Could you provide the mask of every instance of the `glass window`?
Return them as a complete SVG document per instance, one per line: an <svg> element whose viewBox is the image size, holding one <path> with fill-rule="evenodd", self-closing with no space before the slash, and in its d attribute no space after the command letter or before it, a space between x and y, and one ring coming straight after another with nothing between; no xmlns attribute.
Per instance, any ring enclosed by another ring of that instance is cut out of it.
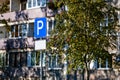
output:
<svg viewBox="0 0 120 80"><path fill-rule="evenodd" d="M10 31L11 35L10 33L9 37L26 37L27 35L27 25L26 24L23 24L19 25L15 25L11 26L11 33Z"/></svg>
<svg viewBox="0 0 120 80"><path fill-rule="evenodd" d="M31 52L28 52L27 55L27 66L30 67L31 65Z"/></svg>
<svg viewBox="0 0 120 80"><path fill-rule="evenodd" d="M26 52L13 52L9 53L9 66L14 67L26 66L27 64L27 56Z"/></svg>
<svg viewBox="0 0 120 80"><path fill-rule="evenodd" d="M10 53L9 56L9 66L14 67L15 65L15 54L14 53Z"/></svg>
<svg viewBox="0 0 120 80"><path fill-rule="evenodd" d="M103 33L103 30L105 35L107 32L106 28L108 25L108 16L107 13L104 17L104 18L100 23L100 29Z"/></svg>
<svg viewBox="0 0 120 80"><path fill-rule="evenodd" d="M22 28L22 26L20 26L19 29L19 34L20 32L19 37L22 37L22 31L23 33Z"/></svg>
<svg viewBox="0 0 120 80"><path fill-rule="evenodd" d="M32 6L32 0L27 0L28 2L28 8L31 8Z"/></svg>
<svg viewBox="0 0 120 80"><path fill-rule="evenodd" d="M27 66L27 54L28 53L24 52L22 54L21 52L20 60L21 66Z"/></svg>
<svg viewBox="0 0 120 80"><path fill-rule="evenodd" d="M49 55L49 68L60 68L61 66L60 67L61 63L61 57L57 54L55 55Z"/></svg>
<svg viewBox="0 0 120 80"><path fill-rule="evenodd" d="M20 53L16 53L18 54L15 54L15 67L20 67L21 66L20 63L21 65L20 60L20 55L21 57Z"/></svg>
<svg viewBox="0 0 120 80"><path fill-rule="evenodd" d="M45 7L46 5L46 0L29 0L27 1L28 5L28 8L40 7L38 6L42 7Z"/></svg>
<svg viewBox="0 0 120 80"><path fill-rule="evenodd" d="M108 26L108 19L107 18L103 20L100 24L101 28L102 27Z"/></svg>
<svg viewBox="0 0 120 80"><path fill-rule="evenodd" d="M27 35L27 25L23 24L22 26L21 24L22 30L22 37L26 37Z"/></svg>
<svg viewBox="0 0 120 80"><path fill-rule="evenodd" d="M39 65L40 63L40 52L38 50L36 53L36 65Z"/></svg>
<svg viewBox="0 0 120 80"><path fill-rule="evenodd" d="M48 18L47 25L47 35L48 37L51 33L51 32L53 29L55 25L55 21L53 20L49 20Z"/></svg>
<svg viewBox="0 0 120 80"><path fill-rule="evenodd" d="M37 6L40 6L40 0L37 0Z"/></svg>
<svg viewBox="0 0 120 80"><path fill-rule="evenodd" d="M106 58L101 58L103 59L99 58L95 61L97 61L97 68L111 68L112 66L112 56L110 55Z"/></svg>
<svg viewBox="0 0 120 80"><path fill-rule="evenodd" d="M46 0L41 0L41 6L44 7L46 6Z"/></svg>
<svg viewBox="0 0 120 80"><path fill-rule="evenodd" d="M35 66L36 54L37 53L33 52L31 54L31 66Z"/></svg>
<svg viewBox="0 0 120 80"><path fill-rule="evenodd" d="M52 21L53 20L49 21L48 29L48 33L50 36L50 32L52 31Z"/></svg>
<svg viewBox="0 0 120 80"><path fill-rule="evenodd" d="M46 65L46 53L43 53L42 56L42 63L43 61L42 66L44 66Z"/></svg>
<svg viewBox="0 0 120 80"><path fill-rule="evenodd" d="M46 62L46 53L42 52L44 53L40 53L40 60L39 65L43 67L45 66Z"/></svg>
<svg viewBox="0 0 120 80"><path fill-rule="evenodd" d="M116 57L115 61L118 62L120 62L120 56L119 55L117 56Z"/></svg>
<svg viewBox="0 0 120 80"><path fill-rule="evenodd" d="M35 52L37 51L33 51L29 52L13 52L9 53L9 66L13 67L17 67L28 66L28 67L35 66L41 66L41 61L42 63L42 67L46 66L45 65L46 60L45 62L46 57L46 53L40 53L39 51ZM7 62L4 61L7 61L6 56L4 59L4 56L0 54L0 66L6 65Z"/></svg>
<svg viewBox="0 0 120 80"><path fill-rule="evenodd" d="M36 0L33 0L33 7L37 6L36 5Z"/></svg>
<svg viewBox="0 0 120 80"><path fill-rule="evenodd" d="M15 28L15 37L18 37L19 32L18 34L18 32L19 28L18 30L18 25L16 25Z"/></svg>
<svg viewBox="0 0 120 80"><path fill-rule="evenodd" d="M29 37L33 37L34 33L34 23L29 23L28 33L27 36Z"/></svg>
<svg viewBox="0 0 120 80"><path fill-rule="evenodd" d="M32 51L30 56L30 54L29 54L27 59L28 63L27 61L28 66L42 66L40 65L45 66L45 59L46 55L45 57L46 53L40 53L39 51L35 52L37 51ZM42 65L41 63L42 60ZM29 59L29 60L28 61L28 59Z"/></svg>
<svg viewBox="0 0 120 80"><path fill-rule="evenodd" d="M15 33L15 27L13 26L11 26L11 37L14 37Z"/></svg>
<svg viewBox="0 0 120 80"><path fill-rule="evenodd" d="M0 67L4 67L7 66L7 59L6 61L7 56L6 53L0 53Z"/></svg>
<svg viewBox="0 0 120 80"><path fill-rule="evenodd" d="M26 8L26 2L22 2L21 5L21 10L25 10Z"/></svg>

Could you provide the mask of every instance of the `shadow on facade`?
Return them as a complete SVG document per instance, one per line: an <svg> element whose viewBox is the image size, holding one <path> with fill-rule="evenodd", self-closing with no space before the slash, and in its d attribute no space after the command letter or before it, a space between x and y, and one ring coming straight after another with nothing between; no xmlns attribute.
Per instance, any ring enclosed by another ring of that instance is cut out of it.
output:
<svg viewBox="0 0 120 80"><path fill-rule="evenodd" d="M2 80L6 79L6 80L10 79L13 80L11 79L17 80L21 78L21 79L26 78L31 78L29 77L34 78L39 78L40 74L39 70L40 72L40 68L36 67L22 67L18 68L10 67L4 67L6 68L2 68L0 69L1 73L0 78Z"/></svg>
<svg viewBox="0 0 120 80"><path fill-rule="evenodd" d="M16 16L15 17L16 21L23 20L28 20L28 13L25 13L24 10L22 11L17 11L15 12Z"/></svg>

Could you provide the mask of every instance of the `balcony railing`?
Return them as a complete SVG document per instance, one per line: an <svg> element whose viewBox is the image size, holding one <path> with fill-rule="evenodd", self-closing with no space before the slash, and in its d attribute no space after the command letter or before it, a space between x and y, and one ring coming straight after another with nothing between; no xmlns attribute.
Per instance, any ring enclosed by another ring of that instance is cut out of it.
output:
<svg viewBox="0 0 120 80"><path fill-rule="evenodd" d="M26 38L14 39L10 39L4 38L6 39L0 39L0 50L6 50L4 49L8 50L13 49L17 49L30 48L34 48L34 40L31 36L30 38Z"/></svg>
<svg viewBox="0 0 120 80"><path fill-rule="evenodd" d="M39 8L33 8L35 9L31 9L20 11L18 11L10 12L2 14L2 16L0 16L0 19L10 20L8 21L12 22L24 20L28 19L26 20L31 19L33 19L39 17L45 17L45 12L44 12Z"/></svg>

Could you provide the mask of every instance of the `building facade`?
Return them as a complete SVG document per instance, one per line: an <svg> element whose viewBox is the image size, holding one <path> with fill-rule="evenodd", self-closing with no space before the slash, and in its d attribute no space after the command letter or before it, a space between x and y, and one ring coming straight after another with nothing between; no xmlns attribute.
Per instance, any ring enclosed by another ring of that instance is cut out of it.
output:
<svg viewBox="0 0 120 80"><path fill-rule="evenodd" d="M42 18L46 17L47 21L47 37L45 38L47 42L47 40L50 35L51 30L54 28L55 21L54 18L55 12L50 9L47 6L47 2L48 4L49 0L10 0L9 6L10 10L6 13L3 13L0 17L1 20L4 19L8 21L9 27L9 32L4 25L5 24L0 24L0 78L1 80L5 80L9 79L12 80L16 80L20 79L21 80L25 79L46 80L72 80L83 79L82 75L80 72L80 70L76 71L74 71L70 74L67 75L67 63L64 61L59 61L61 60L61 56L59 55L53 55L45 50L35 50L35 41L36 39L34 37L34 22L36 18ZM109 78L112 79L120 79L119 76L120 76L118 71L114 72L114 70L112 70L112 56L110 55L110 58L106 58L105 61L101 61L101 62L96 61L91 63L91 76L90 74L91 80L93 80L97 79L101 76L103 76L99 79L102 79L102 77L105 79ZM110 48L110 53L112 53L114 56L114 53L117 53L117 49L111 50ZM120 5L120 2L115 3L115 0L114 3L115 4L118 6ZM103 72L104 74L104 75L102 74ZM40 43L39 46L41 45ZM105 63L100 63L103 62Z"/></svg>
<svg viewBox="0 0 120 80"><path fill-rule="evenodd" d="M47 52L43 50L42 51L36 50L35 49L34 27L34 20L37 18L46 18L47 20L47 37L49 37L49 35L54 26L55 23L54 18L54 12L46 7L46 3L50 1L42 0L10 0L10 2L9 6L10 10L6 13L3 13L1 17L0 18L1 20L4 19L8 21L9 27L9 31L7 31L3 24L0 24L0 28L1 32L0 36L1 40L0 39L1 46L0 50L1 52L0 56L1 76L0 78L3 79L15 79L15 80L27 78L30 79L28 78L40 79L42 76L42 80L47 80L51 79L51 80L55 79L59 79L62 78L61 72L62 66L58 63L59 55L52 56ZM41 44L38 45L41 46ZM46 66L47 64L47 68Z"/></svg>

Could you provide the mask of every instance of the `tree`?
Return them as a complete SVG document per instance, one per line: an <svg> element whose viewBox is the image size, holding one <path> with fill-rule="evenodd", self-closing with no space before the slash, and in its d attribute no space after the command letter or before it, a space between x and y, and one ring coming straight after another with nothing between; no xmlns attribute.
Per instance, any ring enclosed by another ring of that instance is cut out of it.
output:
<svg viewBox="0 0 120 80"><path fill-rule="evenodd" d="M69 68L73 68L76 69L80 67L80 68L85 69L87 76L86 80L89 80L89 76L90 64L91 60L93 60L97 58L97 57L102 58L109 56L108 48L114 47L116 47L112 45L112 41L115 41L116 39L116 33L115 29L117 25L117 16L115 10L117 9L108 3L110 2L106 2L103 0L65 0L61 0L57 2L57 7L59 8L57 9L62 8L58 5L62 3L62 5L67 7L67 10L62 11L55 16L56 24L56 25L51 35L48 48L51 49L54 47L56 52L60 54L64 54L67 53L67 59L70 64L69 63ZM65 49L67 44L67 50L64 50L64 47Z"/></svg>
<svg viewBox="0 0 120 80"><path fill-rule="evenodd" d="M2 14L9 11L9 0L2 0L4 1L1 0L0 3L1 1L0 6L0 16L4 17ZM2 19L0 19L0 23L3 24L5 24L5 26L4 26L8 32L10 29L8 28L10 28L8 24L8 20Z"/></svg>

